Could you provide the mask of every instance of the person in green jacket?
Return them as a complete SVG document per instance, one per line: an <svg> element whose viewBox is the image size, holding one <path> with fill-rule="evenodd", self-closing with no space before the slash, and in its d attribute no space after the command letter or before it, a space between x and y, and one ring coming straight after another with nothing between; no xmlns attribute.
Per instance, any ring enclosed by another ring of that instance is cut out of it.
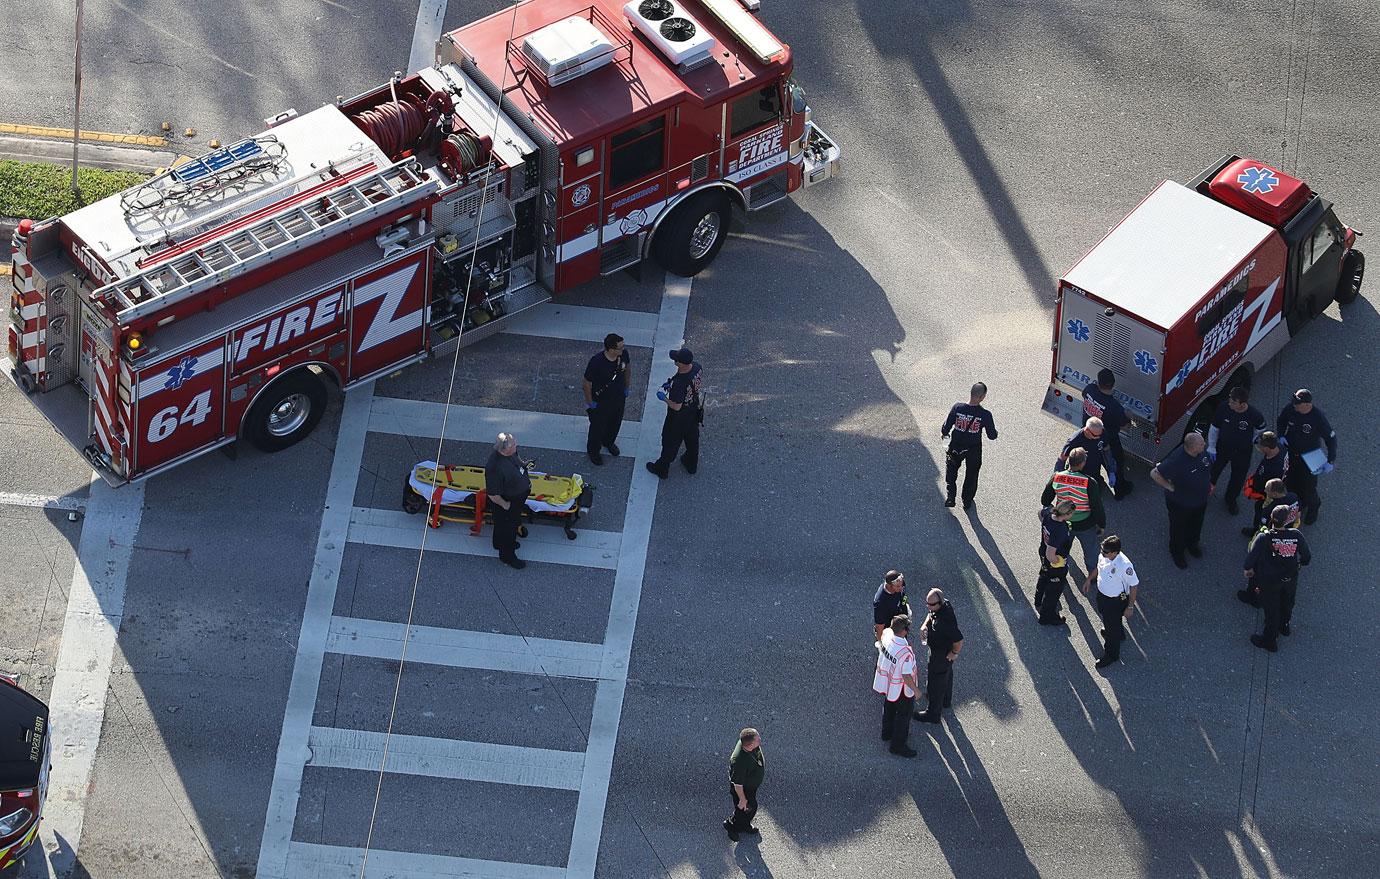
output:
<svg viewBox="0 0 1380 879"><path fill-rule="evenodd" d="M742 730L729 760L730 776L730 792L734 806L733 815L723 821L723 825L730 839L737 842L742 832L757 836L760 832L751 822L757 811L757 791L764 777L764 757L761 746L761 738L758 730L750 727Z"/></svg>
<svg viewBox="0 0 1380 879"><path fill-rule="evenodd" d="M1098 479L1083 472L1087 459L1087 450L1075 447L1069 451L1065 469L1053 474L1042 494L1041 500L1042 506L1050 506L1057 500L1070 500L1074 505L1074 511L1069 520L1069 527L1074 536L1084 548L1085 563L1088 557L1096 557L1096 552L1088 552L1086 541L1091 535L1089 530L1095 528L1095 534L1101 536L1107 524L1102 496L1102 483Z"/></svg>

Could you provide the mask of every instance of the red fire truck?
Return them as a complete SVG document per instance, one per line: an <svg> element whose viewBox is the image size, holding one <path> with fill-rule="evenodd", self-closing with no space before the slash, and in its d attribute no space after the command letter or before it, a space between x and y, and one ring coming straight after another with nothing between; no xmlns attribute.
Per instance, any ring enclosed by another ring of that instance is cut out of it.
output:
<svg viewBox="0 0 1380 879"><path fill-rule="evenodd" d="M496 332L507 318L576 286L652 258L673 273L693 276L713 260L725 240L733 207L755 211L837 173L840 150L816 126L792 71L791 51L736 0L529 0L442 36L435 65L300 116L291 110L268 121L267 131L177 166L133 188L59 218L22 223L16 235L8 349L12 374L52 423L115 485L146 477L241 438L268 452L291 446L315 427L326 401L328 384L349 387Z"/></svg>
<svg viewBox="0 0 1380 879"><path fill-rule="evenodd" d="M1158 460L1166 437L1175 443L1191 429L1204 432L1224 393L1232 387L1251 384L1253 375L1333 300L1346 305L1360 295L1365 258L1354 246L1360 233L1339 221L1331 204L1298 179L1261 162L1230 155L1186 185L1165 180L1066 274L1059 284L1054 330L1052 374L1043 409L1080 427L1088 414L1080 393L1106 367L1118 377L1114 393L1130 418L1121 435L1126 450L1146 461Z"/></svg>

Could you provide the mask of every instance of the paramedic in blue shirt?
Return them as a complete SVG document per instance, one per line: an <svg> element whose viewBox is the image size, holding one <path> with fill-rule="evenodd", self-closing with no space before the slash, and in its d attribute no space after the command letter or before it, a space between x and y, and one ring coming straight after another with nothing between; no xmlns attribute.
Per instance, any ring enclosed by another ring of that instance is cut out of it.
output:
<svg viewBox="0 0 1380 879"><path fill-rule="evenodd" d="M1185 551L1196 558L1202 558L1201 531L1206 507L1211 492L1210 469L1211 465L1206 452L1206 442L1200 433L1192 432L1185 436L1182 446L1172 452L1151 470L1151 478L1164 489L1169 522L1170 551L1176 566L1182 569L1187 567Z"/></svg>
<svg viewBox="0 0 1380 879"><path fill-rule="evenodd" d="M1225 504L1229 514L1236 515L1239 511L1237 497L1244 487L1250 466L1254 444L1266 426L1265 416L1249 403L1249 390L1241 386L1231 388L1227 400L1220 404L1212 419L1207 440L1208 453L1213 462L1211 469L1211 482L1216 485L1227 466L1231 467L1231 476L1225 491Z"/></svg>
<svg viewBox="0 0 1380 879"><path fill-rule="evenodd" d="M1304 510L1303 523L1310 526L1317 520L1321 500L1317 491L1317 477L1302 458L1306 454L1326 446L1326 462L1320 472L1327 473L1334 469L1337 446L1335 433L1322 410L1313 405L1313 396L1308 389L1299 389L1294 394L1290 403L1281 412L1277 420L1277 433L1287 444L1289 456L1288 484L1300 497Z"/></svg>
<svg viewBox="0 0 1380 879"><path fill-rule="evenodd" d="M1059 471L1065 468L1069 454L1074 448L1084 448L1087 453L1086 462L1082 469L1083 473L1100 481L1116 496L1125 496L1116 494L1119 477L1116 462L1105 436L1105 424L1099 417L1091 417L1086 420L1083 428L1068 440L1056 461L1055 470ZM1106 473L1106 479L1100 474L1104 469Z"/></svg>
<svg viewBox="0 0 1380 879"><path fill-rule="evenodd" d="M949 439L945 474L947 495L945 507L955 507L959 466L965 467L962 497L964 509L969 509L974 501L982 459L982 435L985 430L989 439L996 440L998 435L992 414L981 405L988 391L986 384L979 381L971 387L969 403L954 403L941 429L941 435Z"/></svg>
<svg viewBox="0 0 1380 879"><path fill-rule="evenodd" d="M1126 496L1134 486L1130 480L1125 478L1126 468L1120 432L1128 421L1123 405L1113 395L1117 377L1111 369L1103 368L1098 372L1097 381L1087 384L1082 391L1085 418L1095 417L1100 418L1106 431L1107 444L1111 451L1118 475L1115 497L1119 499Z"/></svg>

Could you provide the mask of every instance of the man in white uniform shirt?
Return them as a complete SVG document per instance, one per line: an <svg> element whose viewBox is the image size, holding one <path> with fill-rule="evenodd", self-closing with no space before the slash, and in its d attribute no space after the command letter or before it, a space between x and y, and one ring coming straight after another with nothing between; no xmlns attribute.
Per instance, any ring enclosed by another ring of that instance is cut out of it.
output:
<svg viewBox="0 0 1380 879"><path fill-rule="evenodd" d="M890 742L890 753L909 758L916 756L917 752L908 745L909 728L918 687L916 672L915 652L906 640L910 627L910 618L904 614L892 617L890 627L883 631L877 645L878 661L872 689L884 696L881 739Z"/></svg>
<svg viewBox="0 0 1380 879"><path fill-rule="evenodd" d="M1096 668L1105 668L1119 660L1121 643L1125 636L1123 621L1129 618L1137 598L1138 578L1131 562L1121 551L1121 541L1118 536L1110 535L1101 540L1101 550L1096 569L1090 571L1082 587L1083 594L1088 594L1091 585L1096 583L1098 592L1096 602L1103 625L1104 655L1094 664Z"/></svg>

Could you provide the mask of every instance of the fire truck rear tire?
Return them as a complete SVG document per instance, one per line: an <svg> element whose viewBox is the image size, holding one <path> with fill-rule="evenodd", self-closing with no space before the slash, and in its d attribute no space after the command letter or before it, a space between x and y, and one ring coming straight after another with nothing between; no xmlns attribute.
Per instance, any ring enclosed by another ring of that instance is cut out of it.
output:
<svg viewBox="0 0 1380 879"><path fill-rule="evenodd" d="M286 449L306 437L316 426L323 414L327 400L326 388L320 379L308 370L300 369L278 379L267 387L246 415L243 434L257 449L269 453Z"/></svg>
<svg viewBox="0 0 1380 879"><path fill-rule="evenodd" d="M1354 301L1359 296L1364 274L1365 263L1364 256L1361 252L1353 250L1347 256L1343 262L1335 298L1339 304L1346 305Z"/></svg>
<svg viewBox="0 0 1380 879"><path fill-rule="evenodd" d="M673 213L659 228L653 241L652 252L657 262L668 272L683 277L694 277L713 261L727 237L732 214L731 204L727 196L717 188L696 194L673 209Z"/></svg>

